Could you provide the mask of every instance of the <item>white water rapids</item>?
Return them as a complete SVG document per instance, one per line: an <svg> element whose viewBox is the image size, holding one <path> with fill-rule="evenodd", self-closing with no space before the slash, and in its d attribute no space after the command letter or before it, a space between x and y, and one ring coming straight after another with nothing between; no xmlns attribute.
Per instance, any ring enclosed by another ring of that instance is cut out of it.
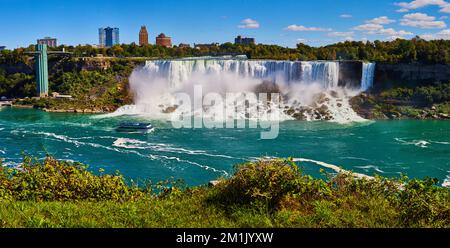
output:
<svg viewBox="0 0 450 248"><path fill-rule="evenodd" d="M338 61L288 61L256 60L221 58L187 58L189 59L147 61L145 66L134 70L130 78L130 86L134 96L134 105L123 106L114 113L106 116L131 115L140 115L158 119L170 119L170 115L185 113L186 109L177 108L173 95L182 91L195 99L194 86L202 86L202 98L208 93L213 93L225 97L227 93L246 92L262 92L269 87L282 96L280 106L268 104L260 104L257 111L267 113L277 112L280 120L296 119L309 120L327 120L342 123L365 121L354 112L349 103L349 99L372 86L375 63L363 63L360 88L338 87L340 70ZM192 115L196 116L198 112L202 112L203 117L211 115L229 106L224 102L217 101L213 106L205 106L191 111ZM224 118L244 118L249 119L256 118L262 114L247 111L237 110L234 116L224 116ZM223 121L216 116L215 120Z"/></svg>

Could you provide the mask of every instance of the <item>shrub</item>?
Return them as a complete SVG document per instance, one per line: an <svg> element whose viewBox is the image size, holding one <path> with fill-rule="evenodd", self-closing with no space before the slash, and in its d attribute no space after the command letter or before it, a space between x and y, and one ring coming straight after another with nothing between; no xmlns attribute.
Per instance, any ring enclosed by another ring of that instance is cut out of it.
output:
<svg viewBox="0 0 450 248"><path fill-rule="evenodd" d="M138 198L144 194L144 191L133 186L128 186L121 175L103 175L97 176L88 171L86 166L79 163L73 163L58 161L52 158L48 157L41 163L36 161L29 157L25 157L23 164L20 168L14 169L0 168L0 199L10 199L28 201L28 200L43 201L90 200L113 200L117 201L124 200L132 200Z"/></svg>
<svg viewBox="0 0 450 248"><path fill-rule="evenodd" d="M235 167L236 172L231 178L219 184L218 188L219 192L216 196L220 202L228 204L243 204L263 202L267 204L266 206L271 210L275 209L286 195L295 197L302 196L310 198L320 195L326 194L330 192L327 184L321 180L313 179L309 176L304 176L301 172L296 164L291 160L285 160L279 159L277 160L262 160L246 163Z"/></svg>
<svg viewBox="0 0 450 248"><path fill-rule="evenodd" d="M231 226L260 227L445 227L450 227L450 190L437 186L437 179L411 180L405 177L398 179L388 179L381 177L357 179L352 173L341 173L331 176L326 180L315 179L302 173L298 166L290 159L263 160L236 165L234 175L230 178L221 180L215 188L197 187L184 189L179 187L182 182L170 180L156 184L144 184L149 188L140 188L128 185L120 175L95 175L88 171L86 166L78 163L68 163L48 158L41 162L25 157L23 164L19 169L9 169L0 165L0 219L8 218L9 222L0 222L0 226L16 225L16 218L26 222L22 225L41 226L41 222L29 224L29 220L35 218L43 208L41 221L53 222L55 226L64 226L64 219L59 217L52 220L53 216L67 214L51 206L56 206L77 212L74 223L79 226L78 217L91 218L92 214L100 221L98 225L116 225L109 209L116 208L116 213L123 216L122 226L136 225L141 226L150 219L161 226L170 226L191 225L193 219L197 220L202 219L200 223L217 227L229 222ZM25 205L28 211L22 211ZM48 212L52 213L50 217L46 216Z"/></svg>
<svg viewBox="0 0 450 248"><path fill-rule="evenodd" d="M423 226L432 223L438 226L446 226L450 225L450 197L448 189L436 186L438 182L438 180L434 178L428 178L424 180L411 180L406 183L403 190L399 193L399 205L401 216L401 221L404 226Z"/></svg>
<svg viewBox="0 0 450 248"><path fill-rule="evenodd" d="M389 179L377 176L373 178L365 178L355 179L354 175L349 172L340 173L335 176L331 180L333 184L333 191L334 195L339 197L346 195L356 195L379 196L390 197L398 193L401 186L401 182L399 180Z"/></svg>

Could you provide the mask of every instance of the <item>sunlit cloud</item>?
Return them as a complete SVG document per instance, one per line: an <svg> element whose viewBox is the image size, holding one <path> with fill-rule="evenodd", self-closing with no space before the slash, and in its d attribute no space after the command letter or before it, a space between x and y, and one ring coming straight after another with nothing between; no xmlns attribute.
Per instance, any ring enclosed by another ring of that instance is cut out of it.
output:
<svg viewBox="0 0 450 248"><path fill-rule="evenodd" d="M373 31L383 29L383 26L379 24L375 24L370 23L366 24L365 24L354 27L353 30L362 31Z"/></svg>
<svg viewBox="0 0 450 248"><path fill-rule="evenodd" d="M334 37L346 37L353 36L354 34L354 32L330 32L332 33L328 33L327 36Z"/></svg>
<svg viewBox="0 0 450 248"><path fill-rule="evenodd" d="M384 29L385 28L377 30L368 32L367 33L367 34L374 35L382 35L393 36L397 36L401 37L405 36L414 35L412 34L414 33L403 30L400 30L398 31L392 28Z"/></svg>
<svg viewBox="0 0 450 248"><path fill-rule="evenodd" d="M426 40L440 40L438 39L450 40L450 29L446 29L434 34L426 34L420 35L420 37Z"/></svg>
<svg viewBox="0 0 450 248"><path fill-rule="evenodd" d="M381 25L390 24L396 22L395 20L390 19L386 16L381 16L376 18L375 18L371 20L366 21L366 23L373 24L377 24Z"/></svg>
<svg viewBox="0 0 450 248"><path fill-rule="evenodd" d="M352 18L353 16L349 14L341 14L340 17L343 18Z"/></svg>
<svg viewBox="0 0 450 248"><path fill-rule="evenodd" d="M256 29L260 27L260 24L255 20L248 18L243 20L242 20L240 25L238 25L238 28L247 29Z"/></svg>
<svg viewBox="0 0 450 248"><path fill-rule="evenodd" d="M311 27L306 27L302 25L299 25L293 24L288 26L283 30L292 31L315 31L322 32L331 31L333 30L329 28Z"/></svg>
<svg viewBox="0 0 450 248"><path fill-rule="evenodd" d="M406 12L410 12L408 11L413 10L429 6L431 5L440 7L440 12L445 13L450 13L450 3L449 3L444 0L415 0L411 2L403 2L395 3L397 6L402 7L396 11L401 13Z"/></svg>
<svg viewBox="0 0 450 248"><path fill-rule="evenodd" d="M412 13L414 14L410 14L404 15L403 19L401 19L400 25L418 28L427 29L441 29L446 28L446 23L443 21L438 21L437 22L436 17L427 15L428 14L420 13Z"/></svg>

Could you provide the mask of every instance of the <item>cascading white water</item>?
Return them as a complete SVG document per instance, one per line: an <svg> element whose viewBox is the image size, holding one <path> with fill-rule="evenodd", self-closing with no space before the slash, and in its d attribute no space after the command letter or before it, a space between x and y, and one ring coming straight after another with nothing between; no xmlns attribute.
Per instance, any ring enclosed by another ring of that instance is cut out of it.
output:
<svg viewBox="0 0 450 248"><path fill-rule="evenodd" d="M278 78L286 82L299 81L301 76L301 69L300 62L260 60L247 60L203 58L199 58L197 59L184 59L168 61L164 60L148 61L146 62L145 69L154 74L162 78L167 78L169 83L170 87L177 87L190 79L193 74L219 74L226 73L245 78L252 78L276 80Z"/></svg>
<svg viewBox="0 0 450 248"><path fill-rule="evenodd" d="M301 81L304 83L315 82L319 82L326 89L332 89L338 86L339 74L339 62L334 62L324 61L326 62L318 61L313 61L311 62L300 62L302 71Z"/></svg>
<svg viewBox="0 0 450 248"><path fill-rule="evenodd" d="M167 78L171 87L176 87L188 80L195 73L205 74L208 73L228 73L245 78L269 79L275 81L277 78L285 82L319 83L326 89L337 87L339 78L339 63L327 61L312 61L302 62L282 61L260 60L234 60L228 59L201 58L197 59L182 59L169 61L165 60L147 61L145 69L163 78Z"/></svg>
<svg viewBox="0 0 450 248"><path fill-rule="evenodd" d="M373 85L375 70L376 63L368 63L364 62L363 65L362 73L361 86L360 90L362 91L366 91L372 87Z"/></svg>
<svg viewBox="0 0 450 248"><path fill-rule="evenodd" d="M281 108L263 110L269 112L274 110L282 113L281 119L330 120L343 123L364 120L354 112L349 103L349 98L372 86L375 64L364 64L360 89L351 89L339 87L339 61L295 61L256 60L202 57L173 60L163 60L147 61L144 67L136 69L130 77L130 86L135 95L135 106L120 108L114 115L131 114L137 114L141 113L156 118L166 118L165 115L183 110L174 106L173 99L174 93L181 92L188 93L192 98L194 85L201 85L204 93L217 93L222 96L230 92L253 92L262 85L264 80L274 83L283 97L283 102ZM200 109L208 115L208 111L223 107L223 104L212 108L194 109L192 113L195 117ZM240 112L235 115L239 118L248 118L245 112Z"/></svg>

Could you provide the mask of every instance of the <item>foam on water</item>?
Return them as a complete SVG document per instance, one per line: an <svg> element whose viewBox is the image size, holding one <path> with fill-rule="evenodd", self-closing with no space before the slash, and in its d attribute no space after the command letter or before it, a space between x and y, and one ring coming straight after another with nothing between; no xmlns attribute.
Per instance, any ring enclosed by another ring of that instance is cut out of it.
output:
<svg viewBox="0 0 450 248"><path fill-rule="evenodd" d="M166 144L158 144L127 138L118 138L113 142L113 146L118 147L130 149L136 149L156 151L187 154L192 155L200 155L212 157L218 157L230 159L234 159L234 157L218 154L210 154L205 151L201 150L191 150L182 148L172 147Z"/></svg>
<svg viewBox="0 0 450 248"><path fill-rule="evenodd" d="M129 153L134 154L140 157L147 158L154 160L164 161L169 160L174 160L199 167L203 169L208 170L225 175L229 174L225 171L216 169L210 166L187 160L181 159L175 156L169 156L158 154L143 154L133 149L147 149L154 152L165 152L183 154L207 156L211 157L232 158L234 157L223 155L209 154L204 151L194 150L172 147L167 144L155 144L128 138L118 138L112 143L113 147L103 145L96 143L80 141L80 138L74 138L64 135L57 134L49 132L37 132L22 130L14 130L17 135L21 134L19 133L26 134L41 135L54 140L72 144L77 147L84 146L91 146L91 147L104 149L115 152L122 153ZM127 148L125 149L118 149L120 148Z"/></svg>
<svg viewBox="0 0 450 248"><path fill-rule="evenodd" d="M9 161L4 161L3 163L2 161L2 166L12 168L20 168L21 164L22 164L21 162Z"/></svg>
<svg viewBox="0 0 450 248"><path fill-rule="evenodd" d="M367 172L371 169L377 172L381 173L385 173L385 171L381 170L378 166L372 165L368 165L364 166L356 166L354 167L359 168L365 170Z"/></svg>
<svg viewBox="0 0 450 248"><path fill-rule="evenodd" d="M432 144L428 141L424 140L417 140L407 141L403 138L393 138L397 141L405 145L414 145L421 148L428 148L428 145Z"/></svg>
<svg viewBox="0 0 450 248"><path fill-rule="evenodd" d="M448 175L447 175L442 184L443 188L444 187L450 188L450 174ZM447 173L450 173L450 171L447 171Z"/></svg>
<svg viewBox="0 0 450 248"><path fill-rule="evenodd" d="M351 172L347 171L336 165L331 164L324 162L310 159L302 158L294 158L293 161L296 162L307 162L319 165L323 167L331 169L338 173L352 173L355 177L363 179L374 179L374 177L366 175L361 173Z"/></svg>
<svg viewBox="0 0 450 248"><path fill-rule="evenodd" d="M438 141L429 141L432 143L444 145L450 145L450 142Z"/></svg>

